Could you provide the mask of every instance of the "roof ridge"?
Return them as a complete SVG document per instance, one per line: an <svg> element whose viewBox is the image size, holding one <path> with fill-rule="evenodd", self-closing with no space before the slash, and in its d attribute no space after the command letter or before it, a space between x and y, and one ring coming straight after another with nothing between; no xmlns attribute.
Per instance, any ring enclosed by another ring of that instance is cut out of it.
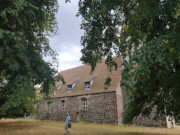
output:
<svg viewBox="0 0 180 135"><path fill-rule="evenodd" d="M82 67L87 65L88 64L85 64L75 67L64 70L60 71L59 73L70 70Z"/></svg>
<svg viewBox="0 0 180 135"><path fill-rule="evenodd" d="M79 68L85 66L91 66L88 64L85 64L75 67L64 70L60 71L59 73L70 70ZM96 62L98 63L96 64L101 63L107 59L108 58L104 58L99 62ZM117 57L118 58L120 56L114 56L111 58L116 58Z"/></svg>

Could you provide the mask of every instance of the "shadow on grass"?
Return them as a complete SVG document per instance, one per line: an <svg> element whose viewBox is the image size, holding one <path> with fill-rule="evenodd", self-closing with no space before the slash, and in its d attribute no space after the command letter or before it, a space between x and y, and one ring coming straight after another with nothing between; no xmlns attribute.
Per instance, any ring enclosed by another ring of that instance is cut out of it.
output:
<svg viewBox="0 0 180 135"><path fill-rule="evenodd" d="M4 130L4 134L7 130L7 133L12 135L15 132L19 130L23 130L22 134L25 135L27 134L25 133L30 132L27 130L31 130L39 132L39 134L44 135L49 135L50 132L54 131L54 134L63 135L65 134L60 131L59 133L59 130L61 129L55 129L50 127L51 131L46 132L42 132L42 130L38 128L42 127L41 126L37 124L33 124L28 122L0 122L0 130L1 128L3 132ZM84 134L88 135L92 135L93 132L93 135L163 135L163 133L153 133L141 132L121 131L117 132L117 130L114 132L107 132L103 131L101 132L97 131L99 132L94 132L94 131L91 133L85 131L84 133L78 133L79 131L78 129L77 131L73 129L72 130L74 132L73 134L69 133L72 135L74 134L77 135L84 135ZM52 132L51 135L53 134ZM70 131L71 133L71 129ZM37 133L35 134L37 135Z"/></svg>
<svg viewBox="0 0 180 135"><path fill-rule="evenodd" d="M27 129L31 129L37 127L37 125L33 125L25 122L7 122L5 123L0 123L0 126L5 132L6 130L11 131L20 130Z"/></svg>
<svg viewBox="0 0 180 135"><path fill-rule="evenodd" d="M145 133L141 132L142 133L138 132L117 132L119 133L115 133L111 134L111 135L164 135L165 134L152 133L147 133L143 132ZM107 134L106 133L104 134L103 135L110 135L110 134L107 133Z"/></svg>

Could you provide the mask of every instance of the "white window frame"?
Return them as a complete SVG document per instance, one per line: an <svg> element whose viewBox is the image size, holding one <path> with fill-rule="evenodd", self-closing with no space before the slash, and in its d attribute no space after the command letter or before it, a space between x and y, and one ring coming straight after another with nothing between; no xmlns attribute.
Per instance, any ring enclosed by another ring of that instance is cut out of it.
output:
<svg viewBox="0 0 180 135"><path fill-rule="evenodd" d="M57 89L60 89L61 85L61 84L57 86Z"/></svg>
<svg viewBox="0 0 180 135"><path fill-rule="evenodd" d="M88 109L87 106L87 98L83 98L83 110L87 110Z"/></svg>
<svg viewBox="0 0 180 135"><path fill-rule="evenodd" d="M54 90L53 92L54 96L57 92L57 90Z"/></svg>
<svg viewBox="0 0 180 135"><path fill-rule="evenodd" d="M90 82L86 82L85 85L85 90L89 90L91 87L91 86Z"/></svg>
<svg viewBox="0 0 180 135"><path fill-rule="evenodd" d="M75 87L78 82L80 78L79 76L79 78L75 80L72 84L67 85L67 90L68 94L70 91L71 93L74 87Z"/></svg>
<svg viewBox="0 0 180 135"><path fill-rule="evenodd" d="M57 93L61 86L61 84L57 86L57 89L53 90L53 95L55 95Z"/></svg>
<svg viewBox="0 0 180 135"><path fill-rule="evenodd" d="M93 79L89 82L85 82L85 86L84 90L90 90L94 81L94 79Z"/></svg>

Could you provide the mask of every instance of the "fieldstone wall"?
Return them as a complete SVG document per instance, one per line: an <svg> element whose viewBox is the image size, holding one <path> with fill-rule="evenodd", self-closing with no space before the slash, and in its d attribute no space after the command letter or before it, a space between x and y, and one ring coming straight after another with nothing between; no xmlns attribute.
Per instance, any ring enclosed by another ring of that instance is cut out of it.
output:
<svg viewBox="0 0 180 135"><path fill-rule="evenodd" d="M157 107L155 106L151 112L150 115L146 116L144 116L141 114L133 119L133 124L142 126L146 126L161 127L167 127L166 118L166 117L162 115L160 117L160 113L158 118L157 116L156 118L157 114Z"/></svg>
<svg viewBox="0 0 180 135"><path fill-rule="evenodd" d="M122 96L121 94L117 96L116 92L111 92L107 93L103 93L87 95L77 96L62 98L53 99L52 101L45 101L41 103L39 103L39 107L40 113L37 117L39 119L43 119L60 120L64 120L66 119L66 115L67 111L70 115L72 121L82 121L100 123L112 123L116 124L119 123L118 120L122 121L121 114L120 116L118 110L122 111L123 108L121 107L122 103L121 104L119 99L118 101L117 98L121 98ZM86 98L87 100L87 110L83 110L83 99ZM63 110L62 103L63 100L65 103L65 110ZM48 106L48 102L50 103L49 108ZM118 104L118 109L117 107Z"/></svg>

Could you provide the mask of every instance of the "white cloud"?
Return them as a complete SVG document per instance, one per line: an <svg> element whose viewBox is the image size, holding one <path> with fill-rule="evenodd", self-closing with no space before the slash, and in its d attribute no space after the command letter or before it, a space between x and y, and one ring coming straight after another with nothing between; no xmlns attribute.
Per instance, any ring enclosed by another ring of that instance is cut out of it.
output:
<svg viewBox="0 0 180 135"><path fill-rule="evenodd" d="M60 61L65 62L70 62L78 59L76 58L78 57L74 57L72 54L65 52L59 55L59 57Z"/></svg>
<svg viewBox="0 0 180 135"><path fill-rule="evenodd" d="M61 71L67 69L75 67L81 65L82 62L79 61L81 56L80 50L82 49L78 46L73 45L69 48L66 48L64 49L65 51L61 53L60 52L58 57L59 63L59 70L58 68L59 72L61 69Z"/></svg>
<svg viewBox="0 0 180 135"><path fill-rule="evenodd" d="M64 64L59 66L59 71L61 71L69 69L74 67L81 66L77 63L75 64Z"/></svg>
<svg viewBox="0 0 180 135"><path fill-rule="evenodd" d="M83 33L82 29L81 31L80 28L81 19L79 16L78 19L75 15L77 14L78 10L78 1L71 1L71 3L65 3L64 1L60 0L58 0L59 6L59 10L56 16L57 16L58 28L59 26L58 34L54 36L49 38L50 40L50 44L51 48L57 52L59 54L58 59L59 64L58 71L60 71L64 70L78 66L80 66L82 62L79 61L82 55L80 51L82 48L82 46L80 44L80 40Z"/></svg>
<svg viewBox="0 0 180 135"><path fill-rule="evenodd" d="M73 45L75 46L72 45L70 48L69 46L67 50L67 48L63 51L61 53L60 52L58 57L60 61L65 62L70 62L73 61L71 62L79 60L81 56L81 51L80 53L81 48L77 46Z"/></svg>

